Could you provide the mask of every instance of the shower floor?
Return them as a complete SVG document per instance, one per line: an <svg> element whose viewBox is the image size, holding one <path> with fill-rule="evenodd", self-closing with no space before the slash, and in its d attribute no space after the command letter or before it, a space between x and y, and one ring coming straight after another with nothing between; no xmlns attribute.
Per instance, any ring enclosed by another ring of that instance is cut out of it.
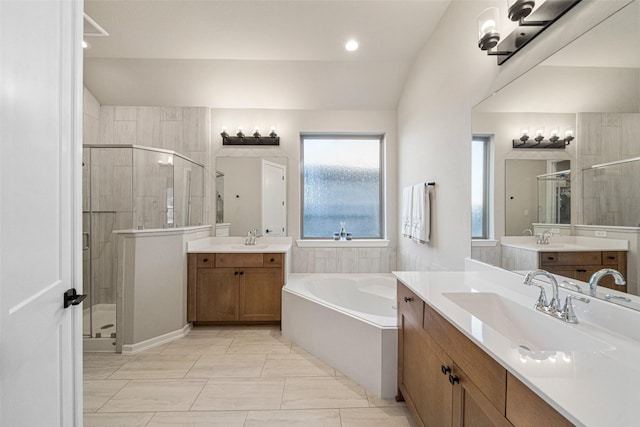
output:
<svg viewBox="0 0 640 427"><path fill-rule="evenodd" d="M116 328L116 308L115 304L97 304L90 308L83 311L83 335L88 337L91 332L90 325L93 320L93 329L91 338L115 338ZM91 312L93 319L91 319L89 309Z"/></svg>
<svg viewBox="0 0 640 427"><path fill-rule="evenodd" d="M84 352L115 352L116 348L115 344L116 322L116 304L98 304L89 309L83 311L83 332L84 336L83 343L83 348ZM89 337L90 331L90 321L93 320L93 336ZM93 318L91 320L90 310Z"/></svg>

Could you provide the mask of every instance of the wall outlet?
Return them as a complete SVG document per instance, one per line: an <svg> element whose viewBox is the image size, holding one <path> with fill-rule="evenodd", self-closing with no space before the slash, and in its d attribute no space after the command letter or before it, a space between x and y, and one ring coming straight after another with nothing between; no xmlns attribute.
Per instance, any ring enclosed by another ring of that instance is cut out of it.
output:
<svg viewBox="0 0 640 427"><path fill-rule="evenodd" d="M605 231L595 231L595 236L598 237L605 237L607 236L607 232Z"/></svg>
<svg viewBox="0 0 640 427"><path fill-rule="evenodd" d="M560 229L558 228L552 228L550 229L551 233L556 234L560 234Z"/></svg>

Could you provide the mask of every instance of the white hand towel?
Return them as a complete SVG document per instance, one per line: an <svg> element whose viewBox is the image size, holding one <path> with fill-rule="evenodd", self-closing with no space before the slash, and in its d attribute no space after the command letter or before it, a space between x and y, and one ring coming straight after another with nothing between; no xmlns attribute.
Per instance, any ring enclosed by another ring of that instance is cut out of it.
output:
<svg viewBox="0 0 640 427"><path fill-rule="evenodd" d="M413 185L412 198L412 231L411 236L414 241L420 244L425 244L429 242L430 236L430 199L428 187L424 183Z"/></svg>
<svg viewBox="0 0 640 427"><path fill-rule="evenodd" d="M402 223L401 232L402 236L409 238L411 238L412 224L412 194L413 188L409 186L403 189L402 198L401 213L402 211L401 219Z"/></svg>

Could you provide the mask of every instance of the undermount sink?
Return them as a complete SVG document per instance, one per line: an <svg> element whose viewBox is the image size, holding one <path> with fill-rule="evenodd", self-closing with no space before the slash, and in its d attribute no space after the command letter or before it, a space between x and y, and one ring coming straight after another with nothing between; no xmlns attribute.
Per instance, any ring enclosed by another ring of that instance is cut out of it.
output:
<svg viewBox="0 0 640 427"><path fill-rule="evenodd" d="M231 249L238 250L250 250L252 251L257 250L261 250L265 249L269 247L269 245L263 244L261 245L231 245Z"/></svg>
<svg viewBox="0 0 640 427"><path fill-rule="evenodd" d="M611 345L581 331L575 327L536 311L532 308L524 307L495 293L471 292L460 292L458 293L443 293L444 296L485 324L511 341L521 349L532 352L562 351L567 352L594 352L614 349Z"/></svg>

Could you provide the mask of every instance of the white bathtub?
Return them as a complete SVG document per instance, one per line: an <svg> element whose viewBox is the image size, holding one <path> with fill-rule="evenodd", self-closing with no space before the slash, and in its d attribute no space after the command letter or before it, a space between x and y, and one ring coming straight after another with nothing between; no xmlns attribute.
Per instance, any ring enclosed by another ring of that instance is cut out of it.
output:
<svg viewBox="0 0 640 427"><path fill-rule="evenodd" d="M296 274L290 275L282 293L282 332L285 337L382 398L393 398L397 393L397 335L396 280L391 274Z"/></svg>

